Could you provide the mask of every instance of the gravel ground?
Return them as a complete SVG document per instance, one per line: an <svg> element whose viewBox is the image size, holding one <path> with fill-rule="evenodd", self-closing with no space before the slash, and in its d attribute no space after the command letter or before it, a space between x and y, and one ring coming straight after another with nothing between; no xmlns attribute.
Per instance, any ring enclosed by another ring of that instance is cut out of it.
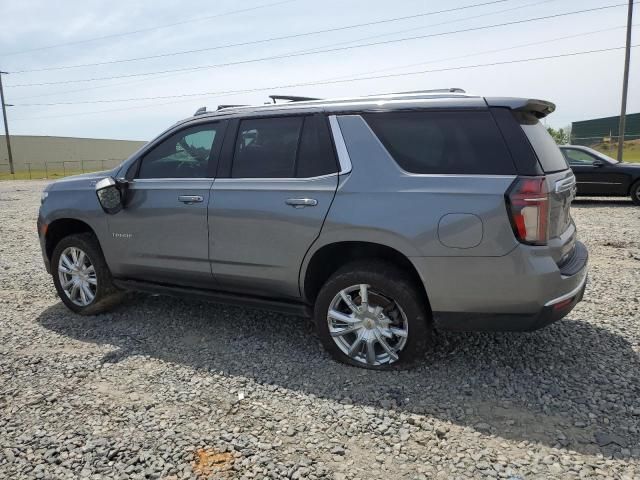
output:
<svg viewBox="0 0 640 480"><path fill-rule="evenodd" d="M133 295L113 313L90 318L75 316L60 304L42 264L34 226L43 182L0 181L0 478L297 478L302 479L419 478L640 478L640 209L627 201L578 201L572 209L582 238L591 251L590 281L584 301L565 320L531 334L439 334L436 347L418 367L410 371L379 373L338 365L321 350L308 320L260 311L156 296Z"/></svg>

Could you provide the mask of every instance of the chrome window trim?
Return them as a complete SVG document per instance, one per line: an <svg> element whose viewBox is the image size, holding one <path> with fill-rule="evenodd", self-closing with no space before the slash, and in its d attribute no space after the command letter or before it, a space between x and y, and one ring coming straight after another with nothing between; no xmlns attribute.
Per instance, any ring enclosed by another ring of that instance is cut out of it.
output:
<svg viewBox="0 0 640 480"><path fill-rule="evenodd" d="M155 178L133 179L128 182L133 183L148 183L172 181L180 183L181 182L205 180L212 182L232 183L249 181L286 182L296 182L313 181L338 176L337 172L319 176L298 178L298 177L260 177L226 178L201 177Z"/></svg>
<svg viewBox="0 0 640 480"><path fill-rule="evenodd" d="M135 178L127 182L135 184L138 183L148 183L161 182L172 181L179 182L207 181L211 182L215 179L212 177L164 177L160 178Z"/></svg>
<svg viewBox="0 0 640 480"><path fill-rule="evenodd" d="M339 174L346 174L351 172L352 166L350 158L338 120L336 115L329 115L329 120L331 131L336 149L340 166Z"/></svg>
<svg viewBox="0 0 640 480"><path fill-rule="evenodd" d="M336 176L340 173L332 173L313 177L259 177L227 178L219 178L213 179L217 183L252 182L258 181L277 182L297 182L312 181Z"/></svg>

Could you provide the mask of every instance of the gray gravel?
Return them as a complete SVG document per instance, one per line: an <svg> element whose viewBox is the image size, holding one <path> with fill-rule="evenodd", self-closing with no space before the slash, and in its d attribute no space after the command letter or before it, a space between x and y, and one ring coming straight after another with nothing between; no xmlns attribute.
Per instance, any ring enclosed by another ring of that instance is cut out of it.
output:
<svg viewBox="0 0 640 480"><path fill-rule="evenodd" d="M625 201L576 203L572 211L591 256L590 283L584 300L568 318L542 331L526 334L440 334L435 349L412 371L381 373L351 368L332 362L320 347L307 320L260 311L156 296L133 295L113 313L90 318L75 316L62 306L42 265L34 226L43 182L0 182L0 478L298 478L302 479L411 478L640 478L640 209Z"/></svg>

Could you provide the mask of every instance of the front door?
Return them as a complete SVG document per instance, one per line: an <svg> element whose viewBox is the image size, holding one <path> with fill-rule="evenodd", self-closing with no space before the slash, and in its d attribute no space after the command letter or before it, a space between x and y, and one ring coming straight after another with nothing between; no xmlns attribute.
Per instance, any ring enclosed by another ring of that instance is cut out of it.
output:
<svg viewBox="0 0 640 480"><path fill-rule="evenodd" d="M139 161L135 177L130 181L124 209L108 219L113 241L120 246L114 273L117 277L180 285L206 287L213 284L209 261L209 247L207 211L215 166L224 134L226 122L200 124L188 127L172 134L145 154Z"/></svg>
<svg viewBox="0 0 640 480"><path fill-rule="evenodd" d="M240 120L237 135L228 134L234 143L229 152L233 159L225 177L214 180L209 216L212 271L221 288L242 293L296 298L300 296L298 277L303 259L308 249L319 234L337 188L338 169L325 116L314 115L247 119Z"/></svg>
<svg viewBox="0 0 640 480"><path fill-rule="evenodd" d="M582 150L573 148L563 148L562 150L576 178L577 188L579 195L625 195L628 188L628 182L624 174L619 173L614 165L596 156Z"/></svg>

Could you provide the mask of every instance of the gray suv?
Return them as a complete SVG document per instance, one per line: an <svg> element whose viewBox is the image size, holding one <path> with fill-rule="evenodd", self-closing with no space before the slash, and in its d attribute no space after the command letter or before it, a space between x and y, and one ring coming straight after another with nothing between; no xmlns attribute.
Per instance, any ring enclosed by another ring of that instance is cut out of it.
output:
<svg viewBox="0 0 640 480"><path fill-rule="evenodd" d="M330 100L278 96L270 105L220 107L214 112L199 111L192 117L175 124L112 171L69 177L49 185L43 193L38 228L45 265L63 302L75 313L96 315L114 305L125 290L194 296L313 317L323 345L337 360L354 365L383 370L420 358L437 329L526 331L540 328L567 315L582 297L587 277L587 250L577 239L569 208L575 193L575 177L539 119L555 110L550 102L520 98L485 98L466 94L460 88Z"/></svg>

